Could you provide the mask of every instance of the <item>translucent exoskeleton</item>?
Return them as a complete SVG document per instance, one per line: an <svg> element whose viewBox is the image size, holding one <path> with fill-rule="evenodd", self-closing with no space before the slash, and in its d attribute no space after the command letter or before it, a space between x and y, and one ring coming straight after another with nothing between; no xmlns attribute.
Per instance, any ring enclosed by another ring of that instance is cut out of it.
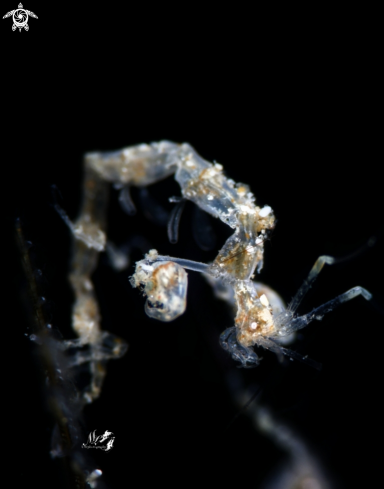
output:
<svg viewBox="0 0 384 489"><path fill-rule="evenodd" d="M137 264L135 276L130 280L134 288L143 284L144 290L144 294L148 297L144 308L147 315L156 319L166 322L172 321L185 312L186 307L187 281L187 274L181 266L171 261L166 262L160 261L152 261L158 258L154 249L148 255L148 260L143 260Z"/></svg>
<svg viewBox="0 0 384 489"><path fill-rule="evenodd" d="M136 271L130 279L132 286L141 288L146 298L145 311L149 316L162 321L171 321L184 312L186 305L187 277L185 269L202 272L214 288L217 295L230 303L234 311L234 325L222 333L220 343L244 367L257 365L260 359L252 348L256 345L273 351L279 356L301 357L284 347L293 337L294 333L314 320L319 320L338 305L360 295L369 301L371 294L361 287L355 287L304 315L296 315L299 305L324 265L334 263L334 258L327 256L319 257L301 288L287 308L277 293L265 285L254 281L255 273L260 271L263 265L264 243L276 221L271 206L258 207L248 185L234 182L226 177L220 164L212 164L200 157L190 145L163 141L156 143L138 145L111 153L90 153L85 158L84 203L77 221L72 223L62 210L58 208L71 230L75 240L71 282L77 298L73 316L75 330L79 336L79 343L94 345L90 360L120 356L124 350L117 339L109 350L100 349L105 333L100 333L99 316L90 278L98 253L114 247L106 242L105 217L109 182L120 191L120 203L127 213L133 213L135 209L129 194L129 186L145 187L173 174L181 189L182 199L190 200L199 208L222 221L234 230L212 263L207 264L159 254L157 250L151 250L136 266ZM171 240L175 239L182 206L182 201L174 212L168 231ZM93 385L90 390L96 397L102 377L95 370Z"/></svg>

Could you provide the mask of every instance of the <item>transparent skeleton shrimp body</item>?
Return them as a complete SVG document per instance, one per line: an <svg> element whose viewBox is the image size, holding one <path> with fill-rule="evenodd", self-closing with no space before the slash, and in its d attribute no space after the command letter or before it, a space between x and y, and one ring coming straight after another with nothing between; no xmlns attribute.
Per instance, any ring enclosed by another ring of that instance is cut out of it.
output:
<svg viewBox="0 0 384 489"><path fill-rule="evenodd" d="M129 213L132 208L129 195L129 186L145 187L173 174L180 186L183 198L192 201L200 208L229 226L235 231L224 244L212 264L194 262L187 259L160 255L157 250L150 250L142 261L137 262L135 272L130 279L132 286L140 288L146 297L145 309L148 315L162 321L171 321L185 312L188 275L184 270L192 270L203 273L214 288L216 295L228 301L235 311L234 326L221 333L220 344L244 367L257 365L260 361L252 346L261 346L280 355L295 355L282 345L292 338L293 333L315 319L319 320L338 305L360 295L369 301L371 294L361 287L355 287L325 304L302 316L297 316L296 311L302 299L325 264L332 264L334 259L327 256L319 257L307 278L287 309L277 293L264 285L253 281L254 274L262 269L264 241L276 222L270 206L258 207L255 203L255 198L247 185L235 182L224 175L222 165L212 164L200 157L189 144L177 144L166 140L156 143L142 144L111 153L90 153L85 158L84 201L77 221L72 223L62 210L58 209L69 226L74 237L74 253L70 278L76 297L73 315L74 328L79 337L78 343L92 345L89 361L94 362L121 356L126 348L123 342L100 329L100 317L90 277L95 266L98 253L106 250L107 242L105 228L108 182L119 190L122 207ZM104 374L96 367L89 397L97 397ZM75 342L68 342L68 346L73 346Z"/></svg>

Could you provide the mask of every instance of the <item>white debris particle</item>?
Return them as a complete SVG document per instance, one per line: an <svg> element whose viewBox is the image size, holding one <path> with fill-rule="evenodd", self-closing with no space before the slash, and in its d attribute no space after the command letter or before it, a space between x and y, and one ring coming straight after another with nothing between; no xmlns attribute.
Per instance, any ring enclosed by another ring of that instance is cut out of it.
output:
<svg viewBox="0 0 384 489"><path fill-rule="evenodd" d="M270 206L265 206L260 210L259 215L260 217L264 217L268 216L271 212L272 210Z"/></svg>

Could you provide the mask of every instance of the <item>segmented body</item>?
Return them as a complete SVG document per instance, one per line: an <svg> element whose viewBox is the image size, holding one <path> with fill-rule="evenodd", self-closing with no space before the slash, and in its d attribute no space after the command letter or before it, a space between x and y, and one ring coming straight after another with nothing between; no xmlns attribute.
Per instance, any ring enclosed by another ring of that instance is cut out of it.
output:
<svg viewBox="0 0 384 489"><path fill-rule="evenodd" d="M94 367L93 380L89 395L91 400L98 395L104 374L100 360L122 356L127 345L109 333L101 331L99 310L93 290L91 275L97 263L97 255L108 247L105 226L109 182L120 191L120 203L129 213L132 208L129 193L129 186L146 187L173 174L181 189L182 198L190 200L203 210L235 230L224 244L211 264L193 262L186 259L160 255L157 250L151 250L136 266L136 270L130 280L133 287L140 287L147 297L145 309L148 315L162 321L170 321L181 315L186 307L187 269L203 272L220 297L220 291L226 290L226 299L233 307L235 315L234 326L223 332L220 339L221 345L246 367L258 364L259 358L252 348L255 344L271 350L280 356L294 354L281 346L295 331L304 327L314 319L319 319L337 305L361 294L368 300L371 294L360 287L354 288L304 316L296 317L296 309L325 263L331 264L335 261L330 257L319 257L308 278L287 309L278 294L262 284L253 281L255 273L260 271L263 265L264 243L276 220L270 206L258 207L254 196L246 184L237 183L226 177L220 164L205 161L188 143L180 144L167 141L157 143L143 144L108 153L89 153L85 158L84 197L80 215L74 223L58 208L74 235L74 249L70 279L76 298L73 314L73 324L81 345L88 344L92 346L89 360Z"/></svg>

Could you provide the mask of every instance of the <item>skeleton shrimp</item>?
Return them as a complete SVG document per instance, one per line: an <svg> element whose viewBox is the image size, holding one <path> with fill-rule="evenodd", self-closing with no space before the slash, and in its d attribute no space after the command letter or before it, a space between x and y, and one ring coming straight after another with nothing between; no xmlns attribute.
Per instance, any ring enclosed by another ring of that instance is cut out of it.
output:
<svg viewBox="0 0 384 489"><path fill-rule="evenodd" d="M146 297L145 311L149 316L164 322L172 321L185 311L188 280L186 269L203 273L217 295L232 304L235 314L234 325L221 333L220 344L244 367L258 366L260 359L252 347L259 346L274 352L280 357L284 355L301 359L302 357L284 347L292 338L294 333L308 325L312 320L318 320L339 305L360 295L369 301L372 295L364 288L357 286L303 315L297 315L298 307L325 264L335 264L335 259L329 256L319 256L307 278L287 308L277 293L265 285L253 280L263 266L264 243L275 224L274 214L270 206L258 207L248 185L234 182L226 177L220 164L212 164L205 160L187 143L179 144L168 141L161 142L137 145L113 152L87 154L85 158L84 198L79 218L73 223L57 205L58 210L72 231L74 242L71 282L76 298L73 314L74 329L79 337L77 341L80 345L93 344L89 357L77 359L97 364L108 358L119 358L127 348L121 340L100 330L98 309L90 276L99 253L109 249L105 229L108 182L120 191L119 200L124 210L130 214L134 208L129 193L130 186L145 187L173 174L181 189L181 201L190 200L204 211L234 229L234 233L228 238L212 263L207 264L159 254L155 249L150 250L143 259L137 262L135 272L130 279L132 286L141 289ZM97 397L104 374L96 366L93 370L93 381L89 393L90 399ZM176 240L180 213L177 209L173 214L167 230L172 243ZM72 340L67 346L76 346Z"/></svg>

